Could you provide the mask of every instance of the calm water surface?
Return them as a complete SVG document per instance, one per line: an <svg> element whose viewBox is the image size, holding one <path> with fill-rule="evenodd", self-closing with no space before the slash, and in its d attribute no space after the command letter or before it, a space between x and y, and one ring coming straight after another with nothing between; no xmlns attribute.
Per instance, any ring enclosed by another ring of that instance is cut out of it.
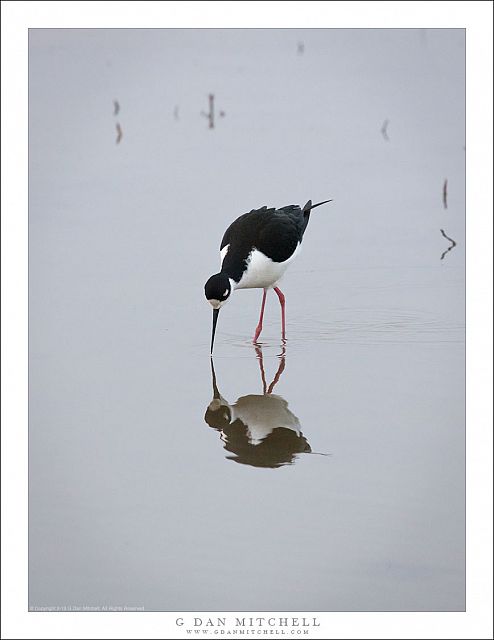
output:
<svg viewBox="0 0 494 640"><path fill-rule="evenodd" d="M462 31L133 31L30 31L30 606L130 606L169 611L463 610L464 606L464 40ZM238 291L220 314L213 361L208 355L212 314L203 294L203 283L218 267L221 234L233 218L254 207L306 202L334 198L333 203L312 213L300 257L289 269L282 286L287 299L287 341L281 342L279 304L273 292L268 298L263 335L257 348L250 343L262 299L260 290ZM202 116L214 91L218 114L214 131ZM447 208L443 204L443 180L448 179ZM458 244L444 255L450 244L441 229Z"/></svg>

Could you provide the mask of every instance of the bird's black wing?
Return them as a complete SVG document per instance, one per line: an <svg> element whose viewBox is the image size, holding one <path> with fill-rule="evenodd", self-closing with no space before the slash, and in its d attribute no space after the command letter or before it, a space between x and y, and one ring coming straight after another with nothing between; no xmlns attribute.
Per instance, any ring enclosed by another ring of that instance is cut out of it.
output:
<svg viewBox="0 0 494 640"><path fill-rule="evenodd" d="M289 259L296 249L298 244L302 241L303 233L305 229L304 216L299 206L295 205L292 205L271 211L270 215L266 217L259 229L259 233L256 242L256 247L275 262L283 262Z"/></svg>
<svg viewBox="0 0 494 640"><path fill-rule="evenodd" d="M236 241L241 240L242 244L251 240L253 235L253 230L255 229L257 220L267 211L274 211L274 209L269 209L265 206L262 208L245 213L232 222L225 232L220 245L220 252L226 245L231 244L232 240Z"/></svg>
<svg viewBox="0 0 494 640"><path fill-rule="evenodd" d="M291 257L302 238L306 225L303 212L298 205L291 205L279 209L263 207L244 214L238 218L229 226L224 235L220 246L220 250L230 244L230 248L221 268L238 281L243 271L243 265L254 247L276 262L284 262Z"/></svg>

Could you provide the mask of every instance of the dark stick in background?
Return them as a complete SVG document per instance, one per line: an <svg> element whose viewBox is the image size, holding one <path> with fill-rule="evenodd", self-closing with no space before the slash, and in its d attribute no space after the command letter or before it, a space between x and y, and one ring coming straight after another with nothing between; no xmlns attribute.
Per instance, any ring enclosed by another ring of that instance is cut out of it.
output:
<svg viewBox="0 0 494 640"><path fill-rule="evenodd" d="M214 94L209 94L209 128L214 128Z"/></svg>
<svg viewBox="0 0 494 640"><path fill-rule="evenodd" d="M214 94L209 94L209 113L204 113L206 112L201 111L201 115L209 119L209 128L214 128Z"/></svg>
<svg viewBox="0 0 494 640"><path fill-rule="evenodd" d="M117 123L116 126L117 133L116 144L119 144L123 136L123 132L121 127L119 123Z"/></svg>
<svg viewBox="0 0 494 640"><path fill-rule="evenodd" d="M386 141L389 141L389 137L387 133L387 128L389 124L389 121L390 120L386 119L383 124L381 128L381 132L383 137Z"/></svg>
<svg viewBox="0 0 494 640"><path fill-rule="evenodd" d="M443 260L445 256L451 249L455 247L457 243L451 238L448 236L446 234L443 229L440 229L441 233L446 239L452 243L450 247L445 251L443 253L441 256L441 260Z"/></svg>

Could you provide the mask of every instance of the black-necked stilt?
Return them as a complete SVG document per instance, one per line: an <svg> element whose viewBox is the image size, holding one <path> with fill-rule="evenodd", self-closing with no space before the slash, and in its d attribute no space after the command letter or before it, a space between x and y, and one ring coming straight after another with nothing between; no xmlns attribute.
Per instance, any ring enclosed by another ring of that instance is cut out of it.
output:
<svg viewBox="0 0 494 640"><path fill-rule="evenodd" d="M331 201L327 200L313 205L310 199L302 209L297 205L290 205L278 209L263 207L240 216L227 229L220 244L221 271L209 278L205 285L205 296L213 307L213 320L211 346L212 354L216 325L220 308L225 304L234 289L257 288L264 288L259 322L256 329L253 341L256 342L261 332L267 290L273 288L280 301L282 317L282 338L285 339L285 297L277 285L288 266L299 252L304 233L307 226L312 209Z"/></svg>

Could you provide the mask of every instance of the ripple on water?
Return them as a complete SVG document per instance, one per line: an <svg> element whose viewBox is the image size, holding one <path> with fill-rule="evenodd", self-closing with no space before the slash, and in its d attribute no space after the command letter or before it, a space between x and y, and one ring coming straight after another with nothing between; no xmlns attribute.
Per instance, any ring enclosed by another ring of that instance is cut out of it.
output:
<svg viewBox="0 0 494 640"><path fill-rule="evenodd" d="M296 315L288 320L286 348L294 349L306 342L329 342L335 344L357 344L368 345L391 344L442 344L465 343L464 322L447 319L425 311L417 311L392 308L373 309L353 308L332 309L325 318L304 318ZM250 334L227 332L222 334L218 346L218 358L250 358L252 354L252 343ZM258 344L262 347L266 358L279 358L283 352L283 344L279 335L280 328L277 322L267 322ZM234 350L224 351L226 346L230 347ZM220 341L223 346L220 353Z"/></svg>
<svg viewBox="0 0 494 640"><path fill-rule="evenodd" d="M313 319L306 321L297 318L293 318L291 328L294 336L300 339L318 341L322 340L337 343L371 344L392 343L464 343L464 323L439 317L431 313L390 308L379 309L353 308L351 309L333 309L325 319Z"/></svg>

